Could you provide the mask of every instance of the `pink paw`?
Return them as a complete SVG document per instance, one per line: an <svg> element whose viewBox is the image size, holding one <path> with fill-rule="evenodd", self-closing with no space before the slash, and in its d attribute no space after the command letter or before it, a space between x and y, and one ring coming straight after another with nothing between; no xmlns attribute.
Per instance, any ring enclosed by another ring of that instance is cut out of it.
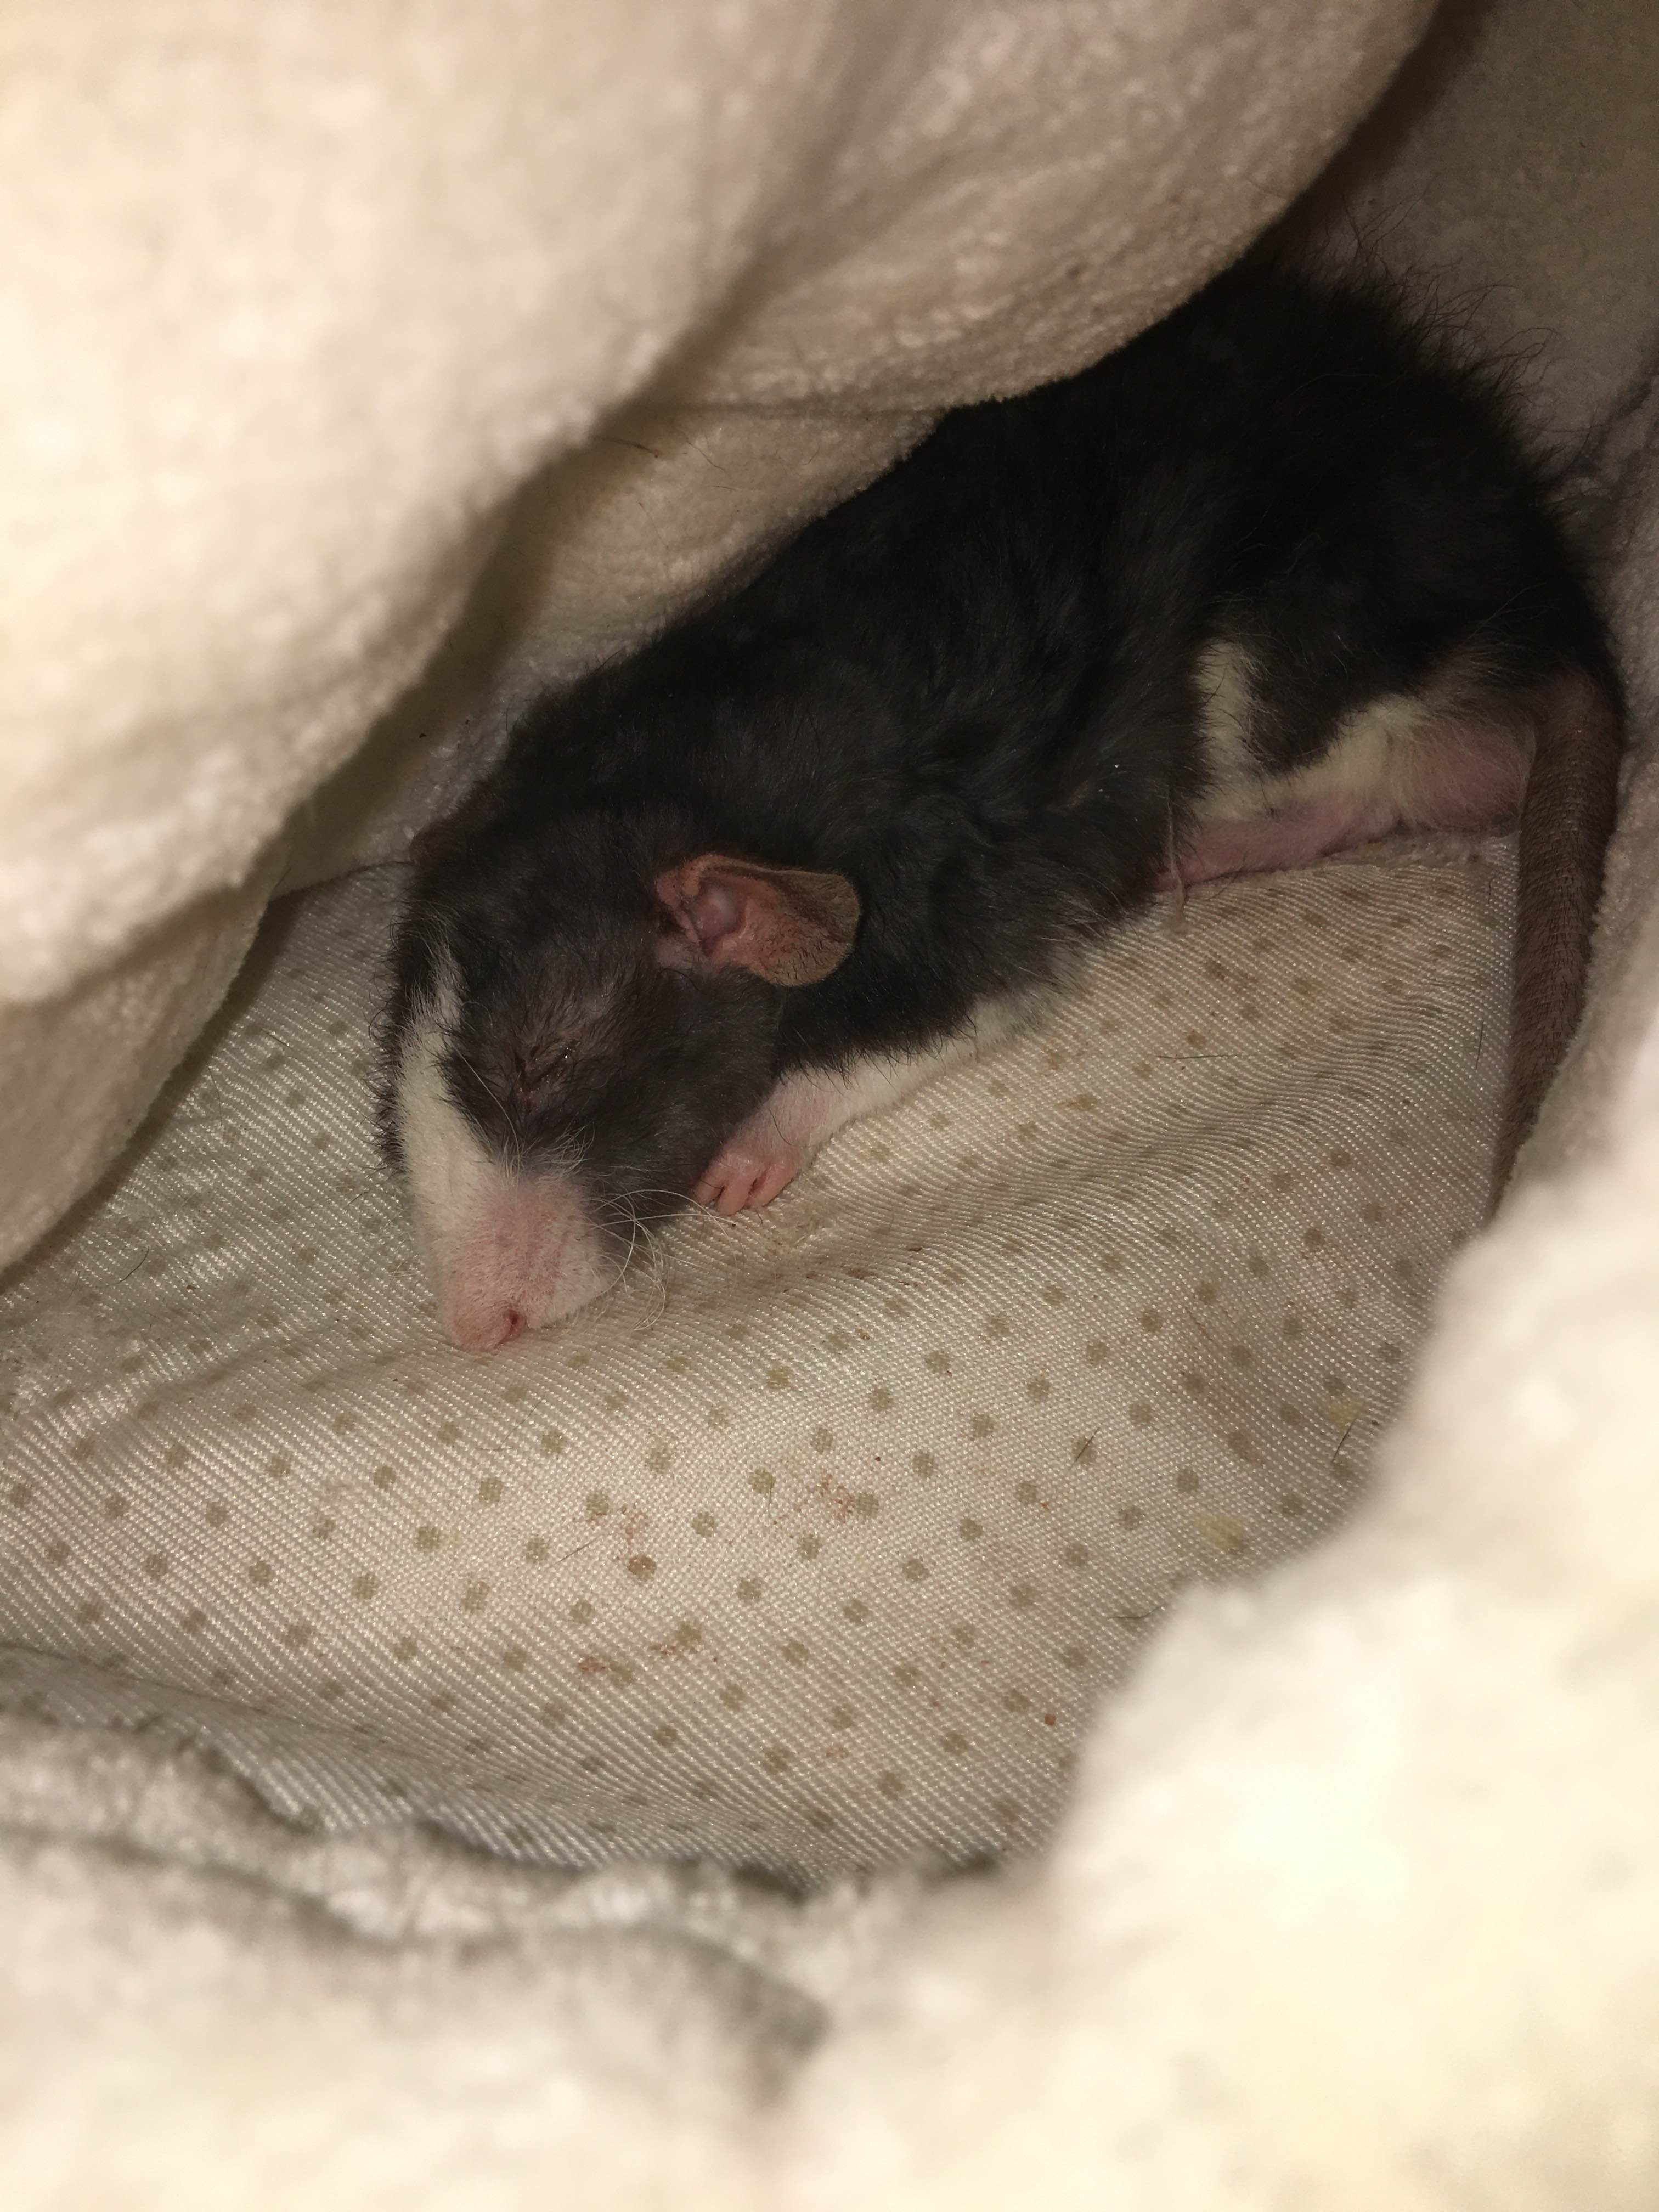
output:
<svg viewBox="0 0 1659 2212"><path fill-rule="evenodd" d="M741 1131L725 1146L695 1186L691 1194L696 1203L711 1206L720 1214L732 1217L747 1207L764 1207L784 1189L806 1164L808 1154L801 1148L789 1146L776 1139Z"/></svg>

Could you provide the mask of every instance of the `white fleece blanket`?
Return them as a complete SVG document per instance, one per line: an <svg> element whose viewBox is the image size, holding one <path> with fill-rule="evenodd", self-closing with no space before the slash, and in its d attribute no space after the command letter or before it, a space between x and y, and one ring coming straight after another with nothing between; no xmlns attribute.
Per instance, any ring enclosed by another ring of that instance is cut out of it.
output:
<svg viewBox="0 0 1659 2212"><path fill-rule="evenodd" d="M1012 7L985 0L483 0L465 11L404 0L94 0L70 9L12 0L0 14L5 342L0 362L0 518L8 679L0 728L0 1054L52 1074L0 1093L0 1258L18 1253L103 1167L154 1090L163 1036L177 1048L222 990L283 856L302 878L391 848L477 763L490 720L522 690L636 635L711 574L876 471L943 405L1077 367L1171 304L1275 215L1373 100L1427 15L1427 0L1274 0L1241 14L1205 0L1050 0Z"/></svg>
<svg viewBox="0 0 1659 2212"><path fill-rule="evenodd" d="M1091 1736L1049 1848L999 1873L885 1875L802 1902L727 1875L631 1867L574 1876L466 1856L404 1825L308 1838L156 1740L53 1728L15 1698L0 1743L0 2174L9 2205L633 2205L1476 2208L1621 2212L1659 2194L1659 1622L1650 1389L1659 1310L1658 781L1642 759L1626 809L1590 1021L1505 1220L1454 1267L1411 1397L1344 1529L1269 1578L1185 1595ZM1370 100L1421 25L1405 6L578 8L259 9L161 1L4 15L6 198L8 744L0 760L0 989L9 999L0 1131L7 1249L18 1253L100 1172L225 985L270 885L386 853L477 758L514 693L630 635L760 537L877 468L940 404L1065 369L1154 314L1279 210ZM1382 216L1392 255L1433 265L1502 343L1538 351L1537 417L1582 449L1644 746L1659 703L1657 26L1640 0L1511 1L1446 21L1307 216Z"/></svg>

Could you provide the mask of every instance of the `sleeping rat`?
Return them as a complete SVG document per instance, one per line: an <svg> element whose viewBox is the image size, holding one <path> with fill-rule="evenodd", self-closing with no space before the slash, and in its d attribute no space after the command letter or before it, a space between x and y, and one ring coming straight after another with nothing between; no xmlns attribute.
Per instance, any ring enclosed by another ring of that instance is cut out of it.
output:
<svg viewBox="0 0 1659 2212"><path fill-rule="evenodd" d="M418 848L385 1032L386 1147L405 1167L447 1334L477 1351L571 1313L617 1279L635 1237L689 1198L730 1212L771 1200L831 1133L986 1042L1055 974L1064 951L1179 882L1296 864L1401 830L1522 825L1516 1000L1499 1184L1576 1023L1619 768L1620 696L1604 630L1494 385L1382 291L1243 264L1098 367L1027 395L954 411L885 477L804 530L755 577L526 714L500 765Z"/></svg>

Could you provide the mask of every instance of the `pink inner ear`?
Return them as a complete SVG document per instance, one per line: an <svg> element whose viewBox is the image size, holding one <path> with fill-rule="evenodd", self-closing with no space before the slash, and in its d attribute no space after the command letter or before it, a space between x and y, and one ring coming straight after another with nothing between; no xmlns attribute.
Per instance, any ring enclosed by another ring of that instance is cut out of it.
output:
<svg viewBox="0 0 1659 2212"><path fill-rule="evenodd" d="M738 966L766 975L771 964L772 939L788 918L787 904L774 884L738 873L718 873L695 861L663 877L658 890L678 926L683 941L717 967Z"/></svg>
<svg viewBox="0 0 1659 2212"><path fill-rule="evenodd" d="M728 881L709 877L688 897L681 912L682 921L694 936L705 957L719 960L722 945L743 933L747 902Z"/></svg>
<svg viewBox="0 0 1659 2212"><path fill-rule="evenodd" d="M656 894L676 927L660 940L661 957L672 964L684 965L699 958L714 967L737 967L786 988L822 980L846 957L859 919L856 894L844 878L804 871L768 869L708 854L666 871L656 880Z"/></svg>

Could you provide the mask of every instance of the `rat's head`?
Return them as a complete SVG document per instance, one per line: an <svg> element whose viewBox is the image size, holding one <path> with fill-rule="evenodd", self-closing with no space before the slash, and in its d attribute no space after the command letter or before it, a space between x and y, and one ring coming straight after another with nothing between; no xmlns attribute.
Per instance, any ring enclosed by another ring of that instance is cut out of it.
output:
<svg viewBox="0 0 1659 2212"><path fill-rule="evenodd" d="M847 957L859 919L858 897L844 878L685 848L685 836L589 811L531 828L509 822L437 832L421 854L399 943L398 981L388 1024L384 1122L392 1150L406 1168L446 1334L463 1346L480 1351L573 1312L617 1280L637 1238L683 1201L715 1152L771 1088L781 993L822 980Z"/></svg>

